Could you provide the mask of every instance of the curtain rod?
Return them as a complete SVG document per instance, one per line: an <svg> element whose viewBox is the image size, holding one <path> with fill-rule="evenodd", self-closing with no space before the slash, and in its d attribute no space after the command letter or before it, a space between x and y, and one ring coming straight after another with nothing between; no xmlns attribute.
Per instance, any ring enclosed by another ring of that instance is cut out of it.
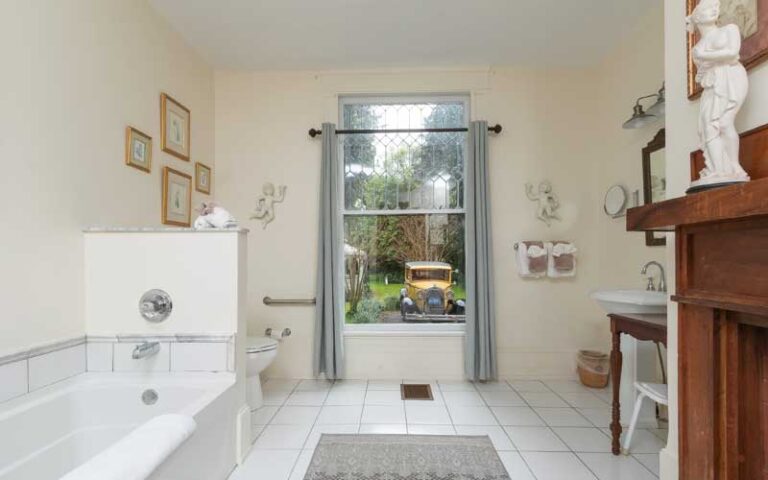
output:
<svg viewBox="0 0 768 480"><path fill-rule="evenodd" d="M435 133L458 132L467 132L469 128L463 127L458 127L456 128L435 128L413 129L379 129L343 130L338 129L334 131L337 134L378 134L401 133ZM488 131L498 134L502 132L502 126L498 124L488 127ZM314 128L311 128L308 133L313 138L322 134L322 131Z"/></svg>

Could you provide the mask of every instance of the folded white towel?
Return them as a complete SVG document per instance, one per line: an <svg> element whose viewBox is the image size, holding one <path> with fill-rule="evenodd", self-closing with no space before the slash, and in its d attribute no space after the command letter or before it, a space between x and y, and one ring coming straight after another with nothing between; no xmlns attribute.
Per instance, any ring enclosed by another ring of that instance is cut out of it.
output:
<svg viewBox="0 0 768 480"><path fill-rule="evenodd" d="M576 256L577 248L572 243L564 242L558 242L556 243L548 242L547 247L550 252L547 267L547 276L552 278L565 277L572 277L576 275ZM572 255L572 267L568 270L557 268L556 263L558 258L565 255Z"/></svg>
<svg viewBox="0 0 768 480"><path fill-rule="evenodd" d="M518 268L519 276L526 278L538 278L546 276L546 271L536 272L531 272L531 260L542 257L547 255L547 250L537 245L532 245L526 248L526 243L521 241L517 243L517 250L516 261Z"/></svg>
<svg viewBox="0 0 768 480"><path fill-rule="evenodd" d="M566 254L572 254L577 251L576 247L570 243L558 243L552 247L552 255L556 257Z"/></svg>
<svg viewBox="0 0 768 480"><path fill-rule="evenodd" d="M131 432L119 441L84 464L64 476L59 480L145 480L181 445L193 434L196 428L196 421L187 415L168 414L155 417Z"/></svg>

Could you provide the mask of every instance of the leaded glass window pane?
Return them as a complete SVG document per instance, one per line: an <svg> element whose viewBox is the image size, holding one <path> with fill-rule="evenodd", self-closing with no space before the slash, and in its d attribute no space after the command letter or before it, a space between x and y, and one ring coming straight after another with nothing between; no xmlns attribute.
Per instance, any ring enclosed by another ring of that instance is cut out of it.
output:
<svg viewBox="0 0 768 480"><path fill-rule="evenodd" d="M467 128L469 114L466 97L444 97L357 99L344 98L341 103L341 130L374 130L378 132L338 134L344 193L344 275L345 315L347 323L465 323L466 294L465 273L464 178L467 132L418 132L413 130L440 128Z"/></svg>
<svg viewBox="0 0 768 480"><path fill-rule="evenodd" d="M466 143L466 132L399 132L395 133L339 134L339 147L343 162L344 188L344 206L347 211L381 210L386 211L430 210L458 210L464 208L464 162ZM342 130L404 130L434 128L462 128L467 126L465 101L450 100L431 103L427 102L401 103L368 102L343 103Z"/></svg>

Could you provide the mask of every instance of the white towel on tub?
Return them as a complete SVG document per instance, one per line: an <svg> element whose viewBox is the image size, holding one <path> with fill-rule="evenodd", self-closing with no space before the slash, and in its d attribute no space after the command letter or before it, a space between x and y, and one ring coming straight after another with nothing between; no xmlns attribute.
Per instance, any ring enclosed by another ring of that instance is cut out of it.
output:
<svg viewBox="0 0 768 480"><path fill-rule="evenodd" d="M113 445L63 477L59 480L145 480L181 445L193 434L196 428L196 421L188 416L176 414L168 414L155 417L137 428Z"/></svg>

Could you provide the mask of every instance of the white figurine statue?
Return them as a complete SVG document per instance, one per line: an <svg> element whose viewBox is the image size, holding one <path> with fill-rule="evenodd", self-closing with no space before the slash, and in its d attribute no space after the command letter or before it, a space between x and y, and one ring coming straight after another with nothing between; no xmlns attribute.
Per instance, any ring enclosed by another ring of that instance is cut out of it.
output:
<svg viewBox="0 0 768 480"><path fill-rule="evenodd" d="M749 181L749 177L739 162L739 136L734 125L735 118L745 99L748 89L748 80L745 68L739 61L739 54L741 46L741 36L738 26L731 24L718 27L718 21L720 14L720 0L702 0L686 20L689 30L697 29L701 38L693 48L692 57L697 69L696 81L703 87L701 98L698 129L705 160L705 167L700 173L700 179L691 184L692 190L706 185L737 183Z"/></svg>
<svg viewBox="0 0 768 480"><path fill-rule="evenodd" d="M238 226L237 222L231 214L226 210L213 202L203 202L200 208L198 209L199 215L194 223L194 229L229 228L235 228Z"/></svg>
<svg viewBox="0 0 768 480"><path fill-rule="evenodd" d="M279 186L277 196L275 193L275 186L270 182L268 182L263 185L263 194L258 197L256 209L250 218L261 220L263 229L265 229L268 223L274 220L275 217L274 204L284 200L287 187L285 186Z"/></svg>
<svg viewBox="0 0 768 480"><path fill-rule="evenodd" d="M549 227L552 219L561 220L556 211L560 205L558 198L552 191L552 187L549 181L541 181L538 187L538 194L534 194L532 183L526 183L526 193L529 199L533 201L538 201L537 214L537 218L543 221Z"/></svg>

